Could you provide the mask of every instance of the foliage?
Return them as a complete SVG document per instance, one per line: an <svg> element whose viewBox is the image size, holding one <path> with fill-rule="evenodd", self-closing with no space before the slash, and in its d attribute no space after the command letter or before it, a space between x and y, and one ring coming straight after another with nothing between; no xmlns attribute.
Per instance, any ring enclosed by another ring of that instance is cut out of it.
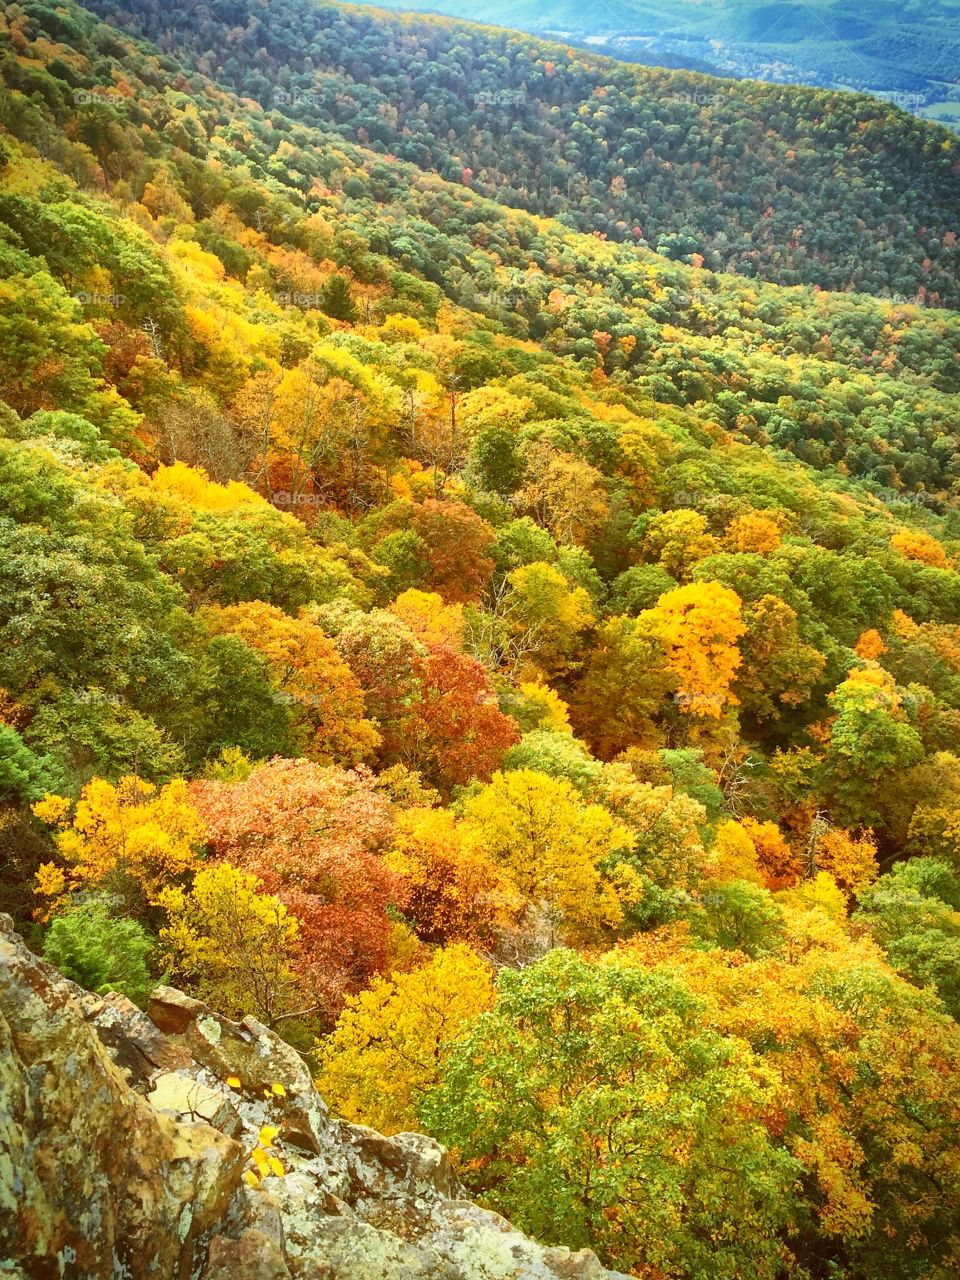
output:
<svg viewBox="0 0 960 1280"><path fill-rule="evenodd" d="M960 866L960 452L955 199L957 148L944 133L876 99L633 68L545 41L419 16L275 0L267 27L255 7L35 2L0 22L0 899L35 944L57 945L82 980L146 991L141 943L157 932L177 980L233 1017L253 1011L304 1050L323 1032L324 1088L351 1117L397 1129L425 1121L448 1140L469 1187L549 1240L598 1248L610 1265L651 1277L944 1280L958 1271L957 871ZM246 1179L278 1176L269 1124Z"/></svg>
<svg viewBox="0 0 960 1280"><path fill-rule="evenodd" d="M196 867L199 847L206 837L201 815L191 802L185 782L179 779L161 788L130 775L114 786L102 779L86 785L75 805L66 797L49 794L32 806L37 817L56 828L55 844L63 864L47 863L38 874L36 890L42 901L41 911L50 911L67 888L117 887L154 903L167 883Z"/></svg>
<svg viewBox="0 0 960 1280"><path fill-rule="evenodd" d="M621 1269L655 1268L662 1274L776 1276L778 1268L777 1226L790 1216L790 1195L800 1165L773 1145L762 1120L766 1110L777 1103L777 1076L745 1047L705 1026L696 999L674 978L613 966L592 966L571 952L555 951L526 971L501 974L497 1004L455 1048L441 1085L425 1101L421 1112L433 1131L460 1150L474 1191L495 1190L497 1203L521 1226L547 1240L594 1247Z"/></svg>
<svg viewBox="0 0 960 1280"><path fill-rule="evenodd" d="M494 990L489 967L468 946L455 944L437 951L428 965L387 979L376 979L368 989L350 999L333 1035L323 1044L320 1089L348 1119L368 1124L388 1134L414 1127L422 1098L442 1080L448 1058L475 1018L492 1006Z"/></svg>
<svg viewBox="0 0 960 1280"><path fill-rule="evenodd" d="M188 892L178 886L167 886L157 901L169 921L159 932L172 971L192 981L201 997L227 1016L237 1017L249 1011L271 1028L291 1013L302 999L291 961L299 931L297 918L289 914L277 897L259 892L261 884L257 877L223 863L198 869Z"/></svg>
<svg viewBox="0 0 960 1280"><path fill-rule="evenodd" d="M464 802L464 822L495 861L510 875L520 892L535 907L545 909L552 928L588 936L619 924L622 914L613 886L602 878L600 866L604 859L629 846L630 833L600 806L584 803L568 779L556 779L527 768L496 774L488 786Z"/></svg>
<svg viewBox="0 0 960 1280"><path fill-rule="evenodd" d="M312 1006L318 1003L325 1013L337 1013L346 992L354 990L388 962L390 926L386 906L403 900L402 882L381 860L392 829L390 802L368 775L319 765L303 760L277 760L255 767L246 777L227 782L207 781L193 783L192 800L204 820L210 852L247 874L257 877L299 923L297 956L291 957Z"/></svg>
<svg viewBox="0 0 960 1280"><path fill-rule="evenodd" d="M117 916L117 903L108 896L86 895L67 903L51 922L43 941L43 958L58 967L66 977L97 994L118 991L140 1005L145 1004L156 982L147 964L155 942L137 921Z"/></svg>

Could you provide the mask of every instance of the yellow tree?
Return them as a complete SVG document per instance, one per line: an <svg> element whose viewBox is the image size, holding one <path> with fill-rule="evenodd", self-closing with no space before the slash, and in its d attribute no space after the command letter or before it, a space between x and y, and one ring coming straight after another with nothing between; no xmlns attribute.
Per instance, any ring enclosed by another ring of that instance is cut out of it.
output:
<svg viewBox="0 0 960 1280"><path fill-rule="evenodd" d="M452 813L443 809L413 808L398 815L391 849L384 861L389 868L402 876L409 887L404 913L413 921L419 936L428 942L468 941L477 944L489 941L498 918L516 912L523 903L507 872L493 861L472 829L457 824Z"/></svg>
<svg viewBox="0 0 960 1280"><path fill-rule="evenodd" d="M731 686L742 659L736 643L746 630L741 614L741 601L736 592L715 581L688 584L662 595L655 606L642 612L639 620L652 630L666 647L669 662L678 680L678 703L683 713L720 719L724 706L737 704Z"/></svg>
<svg viewBox="0 0 960 1280"><path fill-rule="evenodd" d="M225 1015L238 1018L250 1012L271 1027L293 1016L315 1014L316 1008L303 1008L304 999L293 963L299 930L298 922L275 896L259 892L261 880L224 862L198 870L189 889L170 885L159 894L158 903L169 919L159 936L166 950L164 963L193 986L199 996Z"/></svg>
<svg viewBox="0 0 960 1280"><path fill-rule="evenodd" d="M568 707L561 697L547 684L539 680L521 681L517 688L518 699L511 709L523 732L540 729L572 736Z"/></svg>
<svg viewBox="0 0 960 1280"><path fill-rule="evenodd" d="M459 603L446 604L440 594L411 588L399 594L389 607L389 612L403 621L417 639L431 647L442 645L455 650L462 649L464 629L463 605Z"/></svg>
<svg viewBox="0 0 960 1280"><path fill-rule="evenodd" d="M589 463L572 455L555 451L546 441L538 441L528 447L526 457L528 481L517 495L518 502L525 508L562 543L580 543L599 531L610 512L603 475Z"/></svg>
<svg viewBox="0 0 960 1280"><path fill-rule="evenodd" d="M904 530L893 535L890 540L891 547L905 557L935 568L948 569L952 567L951 562L941 543L927 533L917 530Z"/></svg>
<svg viewBox="0 0 960 1280"><path fill-rule="evenodd" d="M44 917L56 908L57 900L72 888L107 887L154 902L165 884L195 868L198 850L205 838L204 824L187 796L187 784L179 778L158 789L156 785L133 776L125 776L115 786L104 779L93 779L84 789L75 805L65 797L49 795L32 807L36 816L58 828L55 843L63 864L47 863L38 870L37 889Z"/></svg>
<svg viewBox="0 0 960 1280"><path fill-rule="evenodd" d="M643 543L644 554L649 560L659 562L670 575L679 580L686 580L695 564L700 560L719 551L720 543L708 531L706 518L699 512L685 508L658 513L650 517Z"/></svg>
<svg viewBox="0 0 960 1280"><path fill-rule="evenodd" d="M735 518L727 528L725 540L727 545L732 552L745 553L767 554L776 549L781 540L780 528L775 520L758 512L750 512Z"/></svg>
<svg viewBox="0 0 960 1280"><path fill-rule="evenodd" d="M441 1081L446 1059L459 1038L469 1029L474 1019L492 1007L495 993L490 967L465 944L456 944L436 952L429 964L390 979L376 978L368 989L349 999L333 1033L321 1047L321 1073L317 1083L323 1096L348 1120L367 1124L389 1134L417 1127L419 1099Z"/></svg>
<svg viewBox="0 0 960 1280"><path fill-rule="evenodd" d="M811 875L821 871L828 872L839 886L849 895L859 894L875 880L879 872L877 861L877 846L870 832L862 832L858 835L840 828L829 828L817 834L810 847Z"/></svg>
<svg viewBox="0 0 960 1280"><path fill-rule="evenodd" d="M533 562L513 570L508 577L507 615L514 634L526 637L539 665L548 673L563 672L577 656L583 642L583 632L593 621L590 597L584 588L572 585L557 568L545 562Z"/></svg>
<svg viewBox="0 0 960 1280"><path fill-rule="evenodd" d="M731 819L722 821L717 827L712 853L712 859L708 866L711 875L719 881L744 880L759 884L763 884L763 877L758 862L757 849L749 833L740 822Z"/></svg>
<svg viewBox="0 0 960 1280"><path fill-rule="evenodd" d="M615 855L631 848L631 832L599 805L585 803L570 782L527 769L495 774L490 784L464 803L464 821L498 863L507 870L525 898L547 915L553 933L560 924L576 936L593 938L621 923L622 910L612 883L601 875L601 864L616 863Z"/></svg>

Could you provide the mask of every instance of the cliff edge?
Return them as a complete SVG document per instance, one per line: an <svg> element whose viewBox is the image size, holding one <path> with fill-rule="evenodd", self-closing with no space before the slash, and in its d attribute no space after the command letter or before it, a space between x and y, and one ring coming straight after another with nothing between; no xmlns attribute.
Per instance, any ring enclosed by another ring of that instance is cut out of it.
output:
<svg viewBox="0 0 960 1280"><path fill-rule="evenodd" d="M436 1280L615 1280L591 1252L540 1246L498 1216L464 1198L445 1150L423 1134L389 1136L330 1117L300 1055L252 1017L236 1024L173 988L158 987L145 1013L120 995L93 996L30 953L5 916L0 916L0 1275L62 1280Z"/></svg>

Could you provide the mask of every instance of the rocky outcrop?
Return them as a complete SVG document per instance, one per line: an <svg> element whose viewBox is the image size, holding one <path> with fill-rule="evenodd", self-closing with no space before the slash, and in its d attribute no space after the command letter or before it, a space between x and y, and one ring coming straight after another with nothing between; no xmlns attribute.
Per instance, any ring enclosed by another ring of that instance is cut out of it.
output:
<svg viewBox="0 0 960 1280"><path fill-rule="evenodd" d="M501 1218L464 1199L449 1158L440 1146L420 1133L388 1136L331 1118L300 1055L251 1017L236 1024L172 988L159 988L144 1013L118 994L98 998L82 991L28 951L5 917L0 917L0 1275L63 1280L462 1280L612 1280L592 1253L540 1247ZM264 1127L283 1174L273 1169L254 1187L243 1176Z"/></svg>

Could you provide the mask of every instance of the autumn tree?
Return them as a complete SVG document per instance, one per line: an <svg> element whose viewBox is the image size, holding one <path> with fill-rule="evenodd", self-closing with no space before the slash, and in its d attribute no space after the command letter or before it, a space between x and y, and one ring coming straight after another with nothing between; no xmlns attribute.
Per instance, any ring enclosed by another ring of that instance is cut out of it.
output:
<svg viewBox="0 0 960 1280"><path fill-rule="evenodd" d="M400 753L403 762L422 772L425 778L445 791L476 778L485 779L496 769L506 751L519 736L516 723L500 710L489 676L476 658L439 645L414 661L416 684L402 721Z"/></svg>
<svg viewBox="0 0 960 1280"><path fill-rule="evenodd" d="M678 681L678 702L681 712L695 716L720 718L724 707L736 703L731 687L742 660L737 642L746 630L741 614L741 602L736 593L716 582L699 582L683 586L662 596L655 606L640 615L640 622L651 629L666 647L669 663Z"/></svg>
<svg viewBox="0 0 960 1280"><path fill-rule="evenodd" d="M75 803L68 798L50 794L32 807L36 816L56 829L55 842L61 863L46 863L38 872L36 889L44 914L56 909L60 897L74 889L104 887L141 902L154 902L167 883L194 869L206 833L202 817L194 805L185 782L179 779L161 787L129 775L114 785L100 778L88 783Z"/></svg>
<svg viewBox="0 0 960 1280"><path fill-rule="evenodd" d="M552 778L529 769L495 775L490 784L464 803L464 823L494 860L506 870L533 908L545 911L552 934L559 929L590 938L618 926L623 912L612 884L601 876L601 864L630 845L630 832L599 805L585 803L569 780Z"/></svg>
<svg viewBox="0 0 960 1280"><path fill-rule="evenodd" d="M517 494L517 501L531 513L561 543L582 543L598 532L609 513L609 505L603 478L600 472L587 461L554 449L546 440L537 440L528 447L525 454L527 482Z"/></svg>
<svg viewBox="0 0 960 1280"><path fill-rule="evenodd" d="M161 891L157 900L168 921L159 934L166 962L173 974L189 983L200 998L231 1018L252 1014L271 1028L294 1014L304 1015L318 1012L306 1000L293 964L297 954L298 922L275 895L260 892L261 880L224 862L198 869L189 888L171 884Z"/></svg>
<svg viewBox="0 0 960 1280"><path fill-rule="evenodd" d="M547 675L564 672L577 657L584 641L584 632L594 618L589 595L582 587L571 584L558 569L550 564L536 562L514 569L508 576L510 592L508 599L509 623L515 634L529 634L531 647L538 664Z"/></svg>
<svg viewBox="0 0 960 1280"><path fill-rule="evenodd" d="M202 616L210 633L236 635L263 656L275 683L277 699L290 708L299 743L311 757L321 762L340 761L353 764L369 756L378 744L378 734L364 715L363 694L353 673L340 656L332 640L307 617L292 618L278 608L257 601L226 607L210 607Z"/></svg>
<svg viewBox="0 0 960 1280"><path fill-rule="evenodd" d="M830 696L835 715L830 727L825 759L825 769L838 817L848 823L876 822L883 815L877 800L884 781L919 761L923 754L921 740L915 728L908 722L892 678L881 668L875 665L855 668Z"/></svg>
<svg viewBox="0 0 960 1280"><path fill-rule="evenodd" d="M411 527L425 545L428 567L427 585L450 603L470 601L479 596L493 569L493 561L488 556L494 537L489 527L476 513L459 501L428 498L422 503L416 505L411 517Z"/></svg>
<svg viewBox="0 0 960 1280"><path fill-rule="evenodd" d="M391 803L368 775L319 765L303 760L275 760L252 769L248 775L232 782L205 781L193 783L191 796L205 823L210 853L259 878L266 892L275 895L300 923L294 965L311 1000L335 1016L347 991L356 989L387 963L391 927L386 907L403 901L402 881L381 860L392 829Z"/></svg>
<svg viewBox="0 0 960 1280"><path fill-rule="evenodd" d="M708 530L706 518L699 512L688 509L677 509L653 514L646 520L642 544L643 555L650 561L659 563L667 574L679 581L686 581L695 563L719 550L720 543Z"/></svg>
<svg viewBox="0 0 960 1280"><path fill-rule="evenodd" d="M428 965L374 981L368 989L350 998L330 1038L321 1046L321 1074L318 1082L321 1092L347 1119L372 1126L388 1134L417 1127L419 1106L425 1094L444 1078L449 1055L478 1015L492 1007L494 991L490 967L465 944L455 944L437 951Z"/></svg>
<svg viewBox="0 0 960 1280"><path fill-rule="evenodd" d="M789 1221L799 1161L774 1143L763 1121L779 1096L777 1075L753 1053L706 1026L696 1001L675 977L609 964L591 964L571 951L556 950L525 970L501 972L496 1006L477 1020L451 1054L441 1081L419 1108L431 1132L460 1151L464 1176L473 1193L487 1196L525 1230L544 1239L597 1250L609 1265L639 1273L776 1276L779 1265L779 1229Z"/></svg>
<svg viewBox="0 0 960 1280"><path fill-rule="evenodd" d="M497 921L518 910L522 902L508 875L487 853L474 830L457 823L449 810L413 808L398 815L391 847L385 859L386 865L403 878L407 886L405 911L420 937L429 943L469 942L475 945L489 944Z"/></svg>
<svg viewBox="0 0 960 1280"><path fill-rule="evenodd" d="M571 721L600 759L609 760L628 748L657 746L662 740L657 726L667 695L676 688L677 678L668 663L666 646L641 620L618 616L605 620L597 629L585 660L583 673L574 685L569 698Z"/></svg>

